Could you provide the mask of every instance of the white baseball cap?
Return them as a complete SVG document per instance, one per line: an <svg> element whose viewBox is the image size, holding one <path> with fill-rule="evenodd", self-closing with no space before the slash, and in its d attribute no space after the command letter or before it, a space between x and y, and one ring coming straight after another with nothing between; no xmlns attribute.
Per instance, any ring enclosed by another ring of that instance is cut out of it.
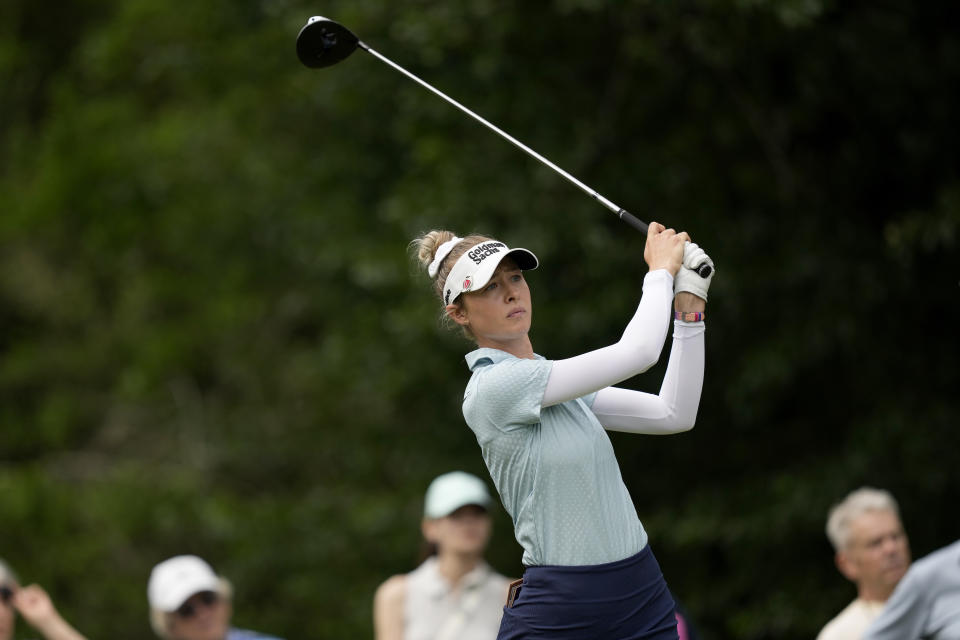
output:
<svg viewBox="0 0 960 640"><path fill-rule="evenodd" d="M204 591L218 591L220 580L210 565L195 555L180 555L168 559L156 565L150 575L147 592L150 607L157 610L171 612L176 610L194 594Z"/></svg>
<svg viewBox="0 0 960 640"><path fill-rule="evenodd" d="M530 270L538 268L538 260L532 252L524 248L510 248L503 243L493 239L476 244L459 257L449 273L444 283L443 305L447 305L455 301L461 293L479 290L487 284L501 261L508 256L514 259L521 270Z"/></svg>
<svg viewBox="0 0 960 640"><path fill-rule="evenodd" d="M433 480L429 486L426 494L424 510L424 517L431 519L441 518L449 515L461 507L468 505L476 505L488 508L492 501L490 495L484 482L475 476L461 471L454 471L442 475Z"/></svg>

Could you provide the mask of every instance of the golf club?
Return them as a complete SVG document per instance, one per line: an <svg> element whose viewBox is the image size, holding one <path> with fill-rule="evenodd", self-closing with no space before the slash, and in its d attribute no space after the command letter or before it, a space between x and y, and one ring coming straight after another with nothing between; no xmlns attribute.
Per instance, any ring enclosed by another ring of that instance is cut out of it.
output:
<svg viewBox="0 0 960 640"><path fill-rule="evenodd" d="M358 48L362 49L443 99L558 173L614 213L623 221L643 233L647 233L648 225L606 198L543 156L423 80L369 47L347 28L336 22L321 16L312 16L299 32L296 43L297 56L306 67L319 68L333 65L347 58ZM703 264L695 271L705 279L713 271L709 265Z"/></svg>

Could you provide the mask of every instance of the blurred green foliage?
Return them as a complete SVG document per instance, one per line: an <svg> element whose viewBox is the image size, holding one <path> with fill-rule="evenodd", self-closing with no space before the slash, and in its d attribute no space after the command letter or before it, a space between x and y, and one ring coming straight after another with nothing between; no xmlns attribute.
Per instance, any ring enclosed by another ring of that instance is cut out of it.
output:
<svg viewBox="0 0 960 640"><path fill-rule="evenodd" d="M709 307L707 379L696 430L671 438L613 436L623 473L673 590L704 639L809 638L854 595L836 570L822 529L828 507L862 483L890 488L900 499L916 556L960 537L957 343L960 110L960 11L952 2L790 0L441 2L331 1L321 6L294 0L227 1L87 0L49 4L7 0L0 28L0 552L26 580L44 584L65 616L91 637L149 638L144 586L151 566L169 555L191 551L207 558L237 586L235 623L290 638L369 637L372 592L380 581L415 564L422 493L433 476L456 467L485 476L477 445L459 414L468 343L437 325L438 306L406 253L409 239L430 228L485 232L538 252L544 267L530 275L536 302L535 349L551 358L571 355L615 341L638 299L644 240L550 171L363 52L322 73L299 65L293 40L308 16L320 13L343 22L367 43L493 121L635 214L689 230L719 264ZM500 512L489 559L504 574L522 571L507 516ZM628 385L655 391L663 365Z"/></svg>

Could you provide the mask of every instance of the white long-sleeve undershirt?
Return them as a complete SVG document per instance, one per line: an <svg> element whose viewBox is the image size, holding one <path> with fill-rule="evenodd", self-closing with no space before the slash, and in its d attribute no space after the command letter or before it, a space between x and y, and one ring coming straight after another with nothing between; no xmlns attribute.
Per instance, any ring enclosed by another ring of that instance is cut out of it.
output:
<svg viewBox="0 0 960 640"><path fill-rule="evenodd" d="M670 434L688 430L694 426L702 388L704 364L704 323L674 322L674 335L670 358L659 395L619 388L611 386L647 370L657 362L665 341L673 296L673 277L665 270L648 272L644 280L643 293L638 308L620 340L615 344L553 363L541 405L545 407L597 392L592 409L604 429L649 434Z"/></svg>

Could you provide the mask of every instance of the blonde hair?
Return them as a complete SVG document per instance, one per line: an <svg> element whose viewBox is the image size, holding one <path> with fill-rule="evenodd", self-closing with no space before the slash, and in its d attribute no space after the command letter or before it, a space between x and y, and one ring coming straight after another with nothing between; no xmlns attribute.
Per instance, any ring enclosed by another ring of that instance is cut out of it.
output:
<svg viewBox="0 0 960 640"><path fill-rule="evenodd" d="M850 526L853 521L865 513L875 511L889 511L899 518L899 509L896 501L889 491L869 487L863 487L848 494L842 501L831 508L826 525L826 534L837 553L844 550L848 547L850 540Z"/></svg>
<svg viewBox="0 0 960 640"><path fill-rule="evenodd" d="M433 290L442 304L444 287L447 277L459 258L469 249L479 243L495 240L484 235L472 234L461 239L443 259L440 264L436 274L433 278ZM447 230L432 230L422 234L413 240L410 245L420 266L427 271L441 245L457 237L455 233ZM447 314L444 307L440 319L441 323L448 327L454 324ZM464 326L463 331L465 336L472 339L473 335L468 328ZM462 303L457 300L451 303L458 306Z"/></svg>
<svg viewBox="0 0 960 640"><path fill-rule="evenodd" d="M175 613L158 609L151 607L149 614L150 625L157 636L163 640L174 640L171 634L171 620ZM228 603L232 600L233 592L232 584L225 578L221 576L219 579L216 592L222 599Z"/></svg>

